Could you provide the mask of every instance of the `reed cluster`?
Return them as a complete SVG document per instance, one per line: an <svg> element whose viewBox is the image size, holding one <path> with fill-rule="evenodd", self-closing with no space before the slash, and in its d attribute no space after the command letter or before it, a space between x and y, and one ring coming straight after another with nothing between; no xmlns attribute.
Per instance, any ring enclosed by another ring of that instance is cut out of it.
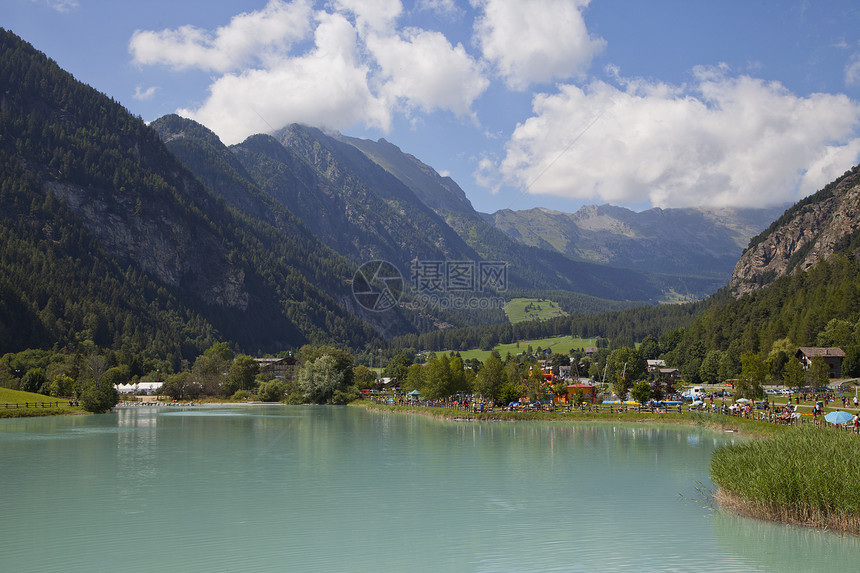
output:
<svg viewBox="0 0 860 573"><path fill-rule="evenodd" d="M860 534L860 436L824 427L806 426L792 429L765 440L754 440L722 447L715 452L710 468L711 479L717 487L715 498L720 505L750 516L782 522L820 527Z"/></svg>

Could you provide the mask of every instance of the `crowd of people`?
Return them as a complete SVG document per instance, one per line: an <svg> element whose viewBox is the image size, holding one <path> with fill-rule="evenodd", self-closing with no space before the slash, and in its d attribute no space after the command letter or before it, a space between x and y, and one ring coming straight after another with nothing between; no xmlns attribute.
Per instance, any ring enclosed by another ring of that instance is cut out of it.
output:
<svg viewBox="0 0 860 573"><path fill-rule="evenodd" d="M824 408L841 404L842 408L858 407L858 398L830 392L820 393L801 392L787 397L786 403L780 405L771 403L768 397L759 402L745 401L732 401L730 397L714 393L705 395L702 400L689 404L679 401L652 401L644 405L634 404L593 404L586 402L576 405L569 403L547 404L523 402L500 404L468 396L456 396L444 399L429 400L402 394L394 396L376 396L371 399L380 404L444 408L473 413L490 412L495 410L510 411L524 411L549 410L565 412L603 412L612 413L630 411L656 413L694 411L706 413L714 413L788 425L804 423L824 424ZM854 413L852 420L840 425L860 434L860 415ZM815 402L809 414L800 412L801 403Z"/></svg>

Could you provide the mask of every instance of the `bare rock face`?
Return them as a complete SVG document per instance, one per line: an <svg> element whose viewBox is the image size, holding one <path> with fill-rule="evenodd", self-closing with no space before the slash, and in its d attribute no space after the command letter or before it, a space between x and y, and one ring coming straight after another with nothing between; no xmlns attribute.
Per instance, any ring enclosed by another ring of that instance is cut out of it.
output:
<svg viewBox="0 0 860 573"><path fill-rule="evenodd" d="M802 272L833 255L841 242L860 228L860 165L814 196L804 205L786 211L787 221L771 229L760 241L754 240L736 264L729 286L735 297L740 297L766 285L783 276L795 272Z"/></svg>
<svg viewBox="0 0 860 573"><path fill-rule="evenodd" d="M163 205L143 208L138 205L131 205L126 197L116 194L108 196L92 193L78 186L48 181L44 184L77 215L92 234L98 238L104 250L125 261L132 262L165 284L182 288L210 305L247 310L249 297L244 280L244 269L229 263L228 254L218 238L204 228L186 226L179 215Z"/></svg>

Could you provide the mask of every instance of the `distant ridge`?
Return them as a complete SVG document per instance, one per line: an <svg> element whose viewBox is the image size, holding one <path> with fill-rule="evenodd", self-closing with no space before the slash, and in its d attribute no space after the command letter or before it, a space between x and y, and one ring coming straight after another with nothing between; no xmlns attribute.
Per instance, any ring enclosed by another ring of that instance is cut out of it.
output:
<svg viewBox="0 0 860 573"><path fill-rule="evenodd" d="M639 213L612 205L592 205L583 207L573 214L541 208L517 211L503 210L484 216L487 221L521 243L562 253L574 259L622 267L689 277L707 277L726 283L747 241L763 229L781 213L785 207L765 209L650 209Z"/></svg>
<svg viewBox="0 0 860 573"><path fill-rule="evenodd" d="M662 299L668 291L691 293L698 297L704 296L723 286L728 278L728 270L719 279L691 274L679 278L654 265L623 269L617 264L609 264L605 261L572 257L567 253L518 240L492 225L486 216L476 212L462 190L452 179L442 176L413 156L402 152L398 147L384 140L372 141L336 135L338 139L355 147L409 187L417 197L434 210L452 227L475 252L485 259L510 261L517 287L530 291L530 295L539 296L541 290L563 290L616 300L655 302ZM733 257L724 267L730 269L737 257Z"/></svg>

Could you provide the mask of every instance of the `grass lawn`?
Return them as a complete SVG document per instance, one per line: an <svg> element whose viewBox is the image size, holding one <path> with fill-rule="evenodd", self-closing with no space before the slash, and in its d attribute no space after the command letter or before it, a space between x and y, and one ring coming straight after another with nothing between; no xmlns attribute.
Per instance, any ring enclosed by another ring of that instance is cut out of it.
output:
<svg viewBox="0 0 860 573"><path fill-rule="evenodd" d="M0 388L0 418L11 417L24 417L73 413L77 413L81 411L79 407L71 407L66 400L29 392ZM52 403L51 407L33 406L36 404ZM18 404L18 407L7 407L7 404ZM29 407L24 407L24 404L29 404ZM52 405L58 402L57 406Z"/></svg>
<svg viewBox="0 0 860 573"><path fill-rule="evenodd" d="M545 299L529 298L516 298L507 302L504 306L504 311L508 319L511 323L515 323L528 320L543 320L567 314L553 301Z"/></svg>
<svg viewBox="0 0 860 573"><path fill-rule="evenodd" d="M596 339L591 338L587 339L578 338L568 335L541 339L520 341L519 343L503 344L498 345L493 349L498 351L503 360L508 352L513 356L521 352L525 352L530 345L534 351L539 345L542 349L551 348L554 353L568 353L573 349L581 350L590 346L596 346ZM490 351L473 349L459 352L463 360L476 358L483 362L490 355Z"/></svg>

